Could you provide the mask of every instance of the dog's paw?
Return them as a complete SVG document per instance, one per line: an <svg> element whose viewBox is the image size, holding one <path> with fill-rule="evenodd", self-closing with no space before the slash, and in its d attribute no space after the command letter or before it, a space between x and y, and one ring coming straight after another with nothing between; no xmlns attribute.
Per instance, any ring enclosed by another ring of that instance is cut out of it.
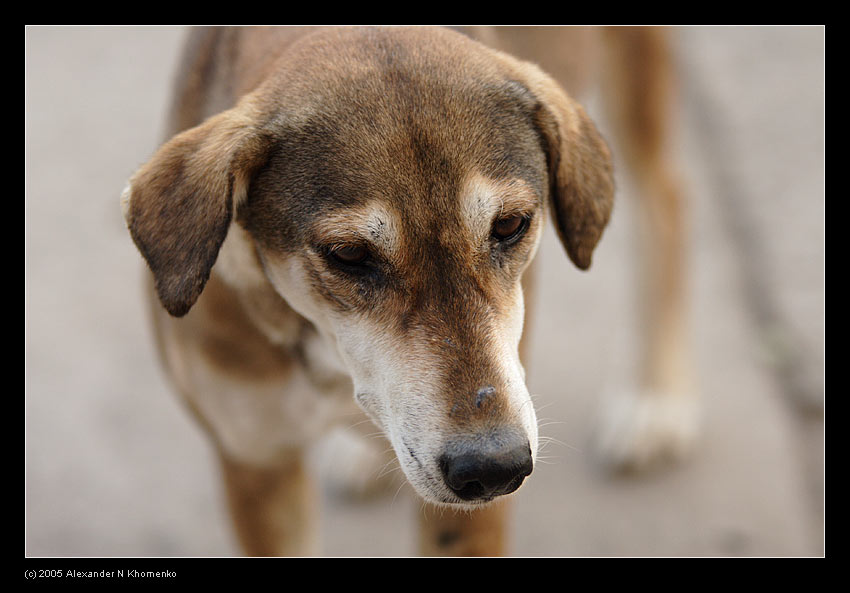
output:
<svg viewBox="0 0 850 593"><path fill-rule="evenodd" d="M699 434L699 406L697 398L693 395L665 394L646 392L626 392L610 398L604 402L600 420L596 428L594 448L600 460L607 469L622 472L643 472L686 458L691 451Z"/></svg>
<svg viewBox="0 0 850 593"><path fill-rule="evenodd" d="M332 432L319 447L316 458L320 481L326 490L334 497L345 500L369 500L398 490L400 470L396 471L398 464L389 444L384 440L365 437L353 431L340 429Z"/></svg>

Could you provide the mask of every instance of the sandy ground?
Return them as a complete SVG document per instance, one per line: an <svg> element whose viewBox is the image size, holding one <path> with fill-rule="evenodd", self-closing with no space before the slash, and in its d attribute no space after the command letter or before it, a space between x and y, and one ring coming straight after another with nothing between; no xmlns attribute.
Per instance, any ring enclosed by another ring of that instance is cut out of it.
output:
<svg viewBox="0 0 850 593"><path fill-rule="evenodd" d="M598 405L605 394L630 387L635 370L636 276L634 208L627 179L621 179L617 209L589 273L574 271L549 228L540 255L543 270L529 382L547 438L546 458L516 497L512 551L517 556L818 556L824 554L824 421L798 402L823 399L825 359L825 222L824 177L825 28L821 27L691 28L675 30L676 59L682 82L678 152L689 189L690 252L693 340L704 404L703 434L689 463L640 478L612 478L595 465L588 440ZM156 361L141 294L141 260L125 230L117 200L127 178L159 145L171 80L184 31L180 28L32 28L26 28L25 111L25 554L29 556L230 556L238 553L227 521L216 469L205 438L171 393ZM324 493L323 537L325 555L402 556L415 554L415 523L420 504L403 487L396 495L355 505Z"/></svg>

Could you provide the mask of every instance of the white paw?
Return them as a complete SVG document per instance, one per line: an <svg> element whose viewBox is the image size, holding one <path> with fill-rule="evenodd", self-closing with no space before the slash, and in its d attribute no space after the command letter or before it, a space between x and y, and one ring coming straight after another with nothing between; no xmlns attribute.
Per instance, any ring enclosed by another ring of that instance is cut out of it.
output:
<svg viewBox="0 0 850 593"><path fill-rule="evenodd" d="M672 461L679 461L688 455L697 439L699 428L699 405L696 397L692 395L667 394L646 392L627 392L605 400L595 436L595 448L605 466L615 470L641 472Z"/></svg>
<svg viewBox="0 0 850 593"><path fill-rule="evenodd" d="M321 482L330 493L340 498L360 500L376 497L398 488L400 472L396 470L398 465L389 443L385 440L376 437L372 438L363 436L351 430L338 429L333 431L326 437L317 450L315 458Z"/></svg>

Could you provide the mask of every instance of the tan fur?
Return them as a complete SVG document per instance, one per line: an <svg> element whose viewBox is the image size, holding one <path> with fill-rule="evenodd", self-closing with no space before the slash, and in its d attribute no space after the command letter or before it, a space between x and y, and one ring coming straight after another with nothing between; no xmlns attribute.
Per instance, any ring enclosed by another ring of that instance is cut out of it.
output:
<svg viewBox="0 0 850 593"><path fill-rule="evenodd" d="M154 314L160 351L174 383L209 434L219 453L237 532L248 554L313 554L311 487L303 467L304 450L356 402L387 435L411 484L426 500L421 550L426 553L497 555L508 547L503 532L509 501L503 494L517 488L537 454L537 427L520 358L523 323L527 316L521 286L533 283L530 267L548 211L568 254L578 267L586 269L611 213L613 192L611 153L582 108L539 68L447 30L427 28L328 29L255 27L201 29L192 33L181 70L172 120L173 136L133 177L121 200L130 233L148 263L161 307ZM445 458L476 458L503 441L522 443L510 453L524 463L516 478L487 494L460 494L459 485L450 485ZM553 38L568 39L571 50L595 48L595 31L583 29L476 29L467 34L513 52L545 47L547 61L558 55L548 44ZM578 86L586 76L586 53L564 52L565 62L546 65ZM521 217L519 239L495 239L490 230L498 219ZM341 264L334 250L355 245L369 253L368 266Z"/></svg>
<svg viewBox="0 0 850 593"><path fill-rule="evenodd" d="M689 377L676 377L677 372L666 367L671 364L682 370L683 363L675 360L679 353L685 352L685 280L686 236L684 207L681 187L672 164L669 142L674 99L672 66L663 29L624 29L606 31L609 63L620 66L621 71L608 71L608 78L612 91L608 96L625 153L632 164L635 177L644 199L642 239L648 252L642 260L648 269L641 275L645 280L644 314L648 360L642 367L646 371L645 383L655 389L666 391L680 391L688 387ZM612 97L624 97L616 102Z"/></svg>
<svg viewBox="0 0 850 593"><path fill-rule="evenodd" d="M625 470L644 470L673 459L681 459L689 453L697 436L699 425L699 410L688 335L687 261L688 257L685 200L670 141L675 120L675 76L666 28L615 27L603 30L607 67L604 72L605 97L617 131L624 159L628 163L640 197L640 289L642 356L638 389L612 405L612 416L626 414L625 422L614 420L601 431L600 448L611 464Z"/></svg>
<svg viewBox="0 0 850 593"><path fill-rule="evenodd" d="M317 553L319 546L314 521L318 511L316 503L318 495L298 451L294 451L292 455L271 466L267 465L258 466L236 462L222 455L220 459L223 478L227 489L228 501L240 543L247 554L253 556L300 556Z"/></svg>
<svg viewBox="0 0 850 593"><path fill-rule="evenodd" d="M505 526L509 518L510 501L501 499L484 508L472 511L458 511L426 505L420 512L419 518L420 532L420 550L423 556L499 556L509 552L509 544Z"/></svg>

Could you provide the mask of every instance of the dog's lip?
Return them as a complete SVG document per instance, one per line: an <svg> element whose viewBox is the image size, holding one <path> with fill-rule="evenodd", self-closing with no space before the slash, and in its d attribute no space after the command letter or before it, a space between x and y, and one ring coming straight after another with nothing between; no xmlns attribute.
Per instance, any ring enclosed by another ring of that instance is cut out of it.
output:
<svg viewBox="0 0 850 593"><path fill-rule="evenodd" d="M401 441L404 447L411 458L415 461L419 468L423 468L423 464L421 460L417 456L413 449L402 436ZM430 479L432 478L429 476L427 477Z"/></svg>
<svg viewBox="0 0 850 593"><path fill-rule="evenodd" d="M449 490L441 488L434 488L433 484L442 484L442 479L438 476L432 475L428 468L424 465L404 439L402 439L403 449L411 463L408 465L404 463L404 459L396 452L396 456L400 462L405 473L409 470L413 474L405 476L407 481L426 501L439 505L445 505L456 508L470 509L474 507L479 507L492 501L494 497L490 497L485 499L465 500L459 497Z"/></svg>
<svg viewBox="0 0 850 593"><path fill-rule="evenodd" d="M468 499L463 499L455 493L448 489L438 488L435 491L431 489L433 484L438 483L442 484L442 478L431 475L426 469L420 466L421 474L429 486L425 487L424 491L420 491L420 495L426 500L435 504L447 506L458 509L472 510L486 505L492 502L498 498L503 498L509 496L518 490L518 488L508 493L502 494L497 493L480 498ZM414 481L408 478L408 481L416 490L420 490L414 486Z"/></svg>
<svg viewBox="0 0 850 593"><path fill-rule="evenodd" d="M482 507L494 501L494 500L500 496L490 496L485 498L466 500L452 494L447 495L438 500L439 504L447 505L459 509L472 509Z"/></svg>

